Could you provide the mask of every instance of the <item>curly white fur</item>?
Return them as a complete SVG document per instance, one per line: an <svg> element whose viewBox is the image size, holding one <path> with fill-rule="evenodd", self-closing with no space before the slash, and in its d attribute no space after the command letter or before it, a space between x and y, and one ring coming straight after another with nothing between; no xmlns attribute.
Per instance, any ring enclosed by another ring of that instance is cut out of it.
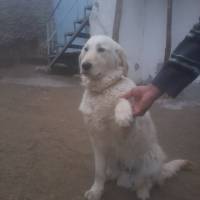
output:
<svg viewBox="0 0 200 200"><path fill-rule="evenodd" d="M132 109L130 103L126 100L119 97L131 89L136 86L131 80L126 77L128 67L123 49L115 42L111 39L105 36L93 36L86 44L81 53L80 58L80 70L82 75L82 79L85 90L80 106L80 110L83 114L85 123L86 123L93 147L95 160L95 180L90 190L85 193L85 197L89 200L99 200L104 190L104 184L107 179L116 179L118 185L135 189L138 197L143 200L148 198L151 187L156 183L161 182L166 178L171 176L188 162L184 160L173 161L165 164L165 155L162 150L157 141L155 128L149 112L142 117L134 119L132 115ZM82 67L83 62L89 62L92 67L86 72Z"/></svg>

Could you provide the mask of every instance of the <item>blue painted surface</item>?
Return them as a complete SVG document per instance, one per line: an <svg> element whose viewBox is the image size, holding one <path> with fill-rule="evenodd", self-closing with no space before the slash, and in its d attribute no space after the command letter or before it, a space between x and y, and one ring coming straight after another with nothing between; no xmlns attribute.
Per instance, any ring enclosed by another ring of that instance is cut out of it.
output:
<svg viewBox="0 0 200 200"><path fill-rule="evenodd" d="M54 14L54 19L56 28L57 36L56 34L58 44L63 45L64 45L65 41L64 35L68 32L72 32L74 31L74 27L73 22L84 17L84 8L92 3L92 0L53 0L54 9L58 3L58 6ZM76 44L81 44L82 42L80 39L76 41Z"/></svg>

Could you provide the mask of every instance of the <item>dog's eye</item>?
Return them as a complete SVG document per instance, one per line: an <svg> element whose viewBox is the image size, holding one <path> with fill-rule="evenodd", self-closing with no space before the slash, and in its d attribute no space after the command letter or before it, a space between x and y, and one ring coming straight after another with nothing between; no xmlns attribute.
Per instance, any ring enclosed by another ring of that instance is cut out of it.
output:
<svg viewBox="0 0 200 200"><path fill-rule="evenodd" d="M84 50L85 51L87 52L88 51L88 47L85 47Z"/></svg>
<svg viewBox="0 0 200 200"><path fill-rule="evenodd" d="M106 49L102 47L100 47L96 50L99 52L105 52Z"/></svg>

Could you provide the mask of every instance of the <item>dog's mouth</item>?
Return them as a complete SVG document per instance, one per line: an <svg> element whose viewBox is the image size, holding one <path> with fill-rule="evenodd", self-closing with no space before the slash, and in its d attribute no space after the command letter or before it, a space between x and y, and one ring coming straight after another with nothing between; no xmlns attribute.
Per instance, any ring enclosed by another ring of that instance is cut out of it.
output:
<svg viewBox="0 0 200 200"><path fill-rule="evenodd" d="M90 72L85 70L81 70L80 73L82 75L89 76L90 74Z"/></svg>
<svg viewBox="0 0 200 200"><path fill-rule="evenodd" d="M82 70L80 73L80 74L89 78L92 80L98 80L102 78L102 73L100 73L100 72L96 74L92 74L90 71L86 71Z"/></svg>

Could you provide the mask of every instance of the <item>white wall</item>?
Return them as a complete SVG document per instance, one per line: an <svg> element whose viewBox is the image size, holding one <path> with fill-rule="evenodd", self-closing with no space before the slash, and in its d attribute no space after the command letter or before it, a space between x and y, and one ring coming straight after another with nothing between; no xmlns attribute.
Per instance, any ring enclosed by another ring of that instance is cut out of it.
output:
<svg viewBox="0 0 200 200"><path fill-rule="evenodd" d="M143 45L144 23L144 0L124 0L123 3L122 16L121 20L119 38L119 42L125 50L127 55L129 66L129 74L135 81L139 82L141 79L142 70L141 69L141 57L143 49ZM135 72L135 67L139 66L136 64L139 64L140 68L136 71Z"/></svg>
<svg viewBox="0 0 200 200"><path fill-rule="evenodd" d="M166 41L166 37L167 5L167 1L165 0L159 1L161 0L146 0L145 7L145 12L144 31L143 52L142 56L142 60L141 64L143 70L142 77L144 81L150 77L154 77L157 72L162 65L164 60L165 52Z"/></svg>
<svg viewBox="0 0 200 200"><path fill-rule="evenodd" d="M164 57L166 21L166 0L162 1L158 0L124 0L123 8L123 12L120 30L120 37L119 41L121 45L125 48L128 58L129 64L129 76L133 78L136 82L140 82L149 78L149 76L154 76L158 65L162 62ZM134 70L139 67L140 69Z"/></svg>
<svg viewBox="0 0 200 200"><path fill-rule="evenodd" d="M167 0L123 0L123 6L119 37L119 42L126 52L128 58L129 68L129 76L137 83L153 78L162 66L164 60L166 37L167 6ZM183 39L195 22L197 22L200 14L200 0L173 0L172 38L172 49ZM91 31L92 35L97 34L104 34L112 37L113 31L114 18L115 14L116 0L95 0L98 4L93 11L90 21L91 25Z"/></svg>
<svg viewBox="0 0 200 200"><path fill-rule="evenodd" d="M198 22L198 18L200 17L200 0L189 0L191 1L185 0L174 0L173 5L173 10L172 29L172 50L174 50L178 44L180 42L181 42L188 33L194 24ZM199 83L200 83L200 76L195 81Z"/></svg>
<svg viewBox="0 0 200 200"><path fill-rule="evenodd" d="M90 17L90 31L91 35L102 34L112 37L113 31L114 20L115 14L116 0L95 0L94 3L94 4Z"/></svg>
<svg viewBox="0 0 200 200"><path fill-rule="evenodd" d="M198 19L200 15L200 0L174 0L173 3L173 8L172 31L172 50L176 47L179 42L185 37L194 24L198 22Z"/></svg>

